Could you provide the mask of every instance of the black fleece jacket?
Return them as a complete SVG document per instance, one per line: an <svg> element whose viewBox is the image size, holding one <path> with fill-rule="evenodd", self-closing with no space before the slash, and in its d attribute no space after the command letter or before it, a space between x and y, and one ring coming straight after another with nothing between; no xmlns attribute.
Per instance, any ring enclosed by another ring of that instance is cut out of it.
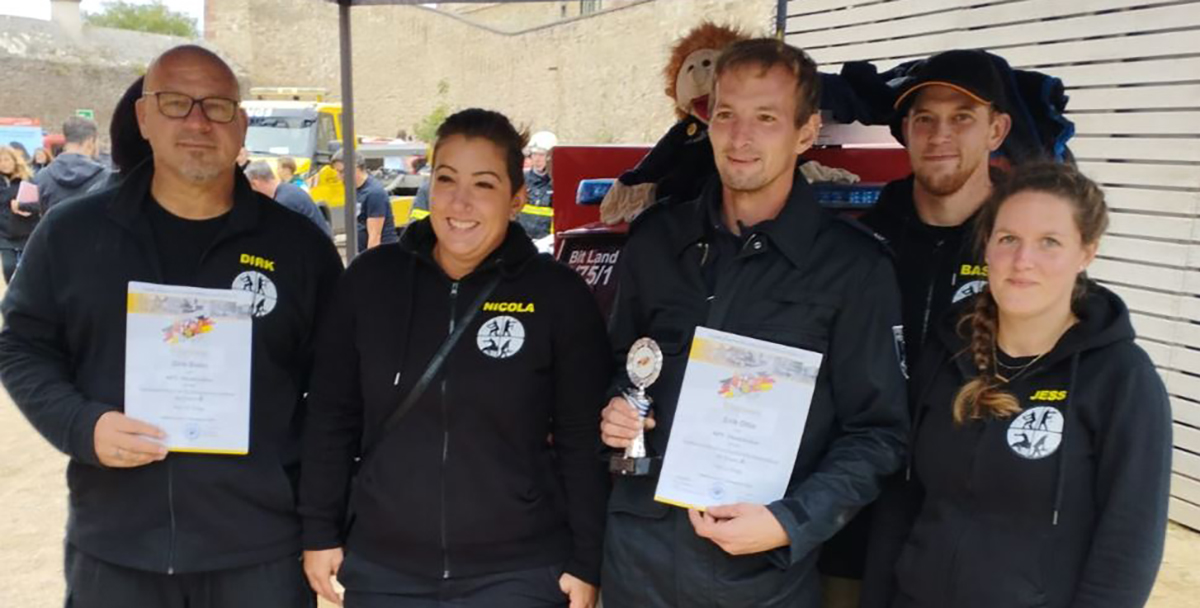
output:
<svg viewBox="0 0 1200 608"><path fill-rule="evenodd" d="M146 211L154 163L145 163L119 187L69 201L51 209L34 232L2 304L5 324L0 336L0 379L26 417L49 442L72 458L66 471L71 500L66 539L81 551L110 563L146 571L182 573L237 567L281 558L300 549L300 528L295 496L304 387L310 367L315 328L342 268L333 244L306 220L252 190L240 171L235 178L234 204L221 231L198 263L193 286L226 289L238 287L235 278L253 272L274 287L274 298L253 323L249 455L235 456L172 453L163 461L127 470L100 466L92 440L96 421L104 413L123 409L127 286L130 281L164 283L163 270Z"/></svg>
<svg viewBox="0 0 1200 608"><path fill-rule="evenodd" d="M504 243L472 273L456 282L447 277L432 258L435 236L428 219L409 225L399 244L377 247L357 258L344 275L329 323L322 331L311 394L300 494L306 549L341 547L400 572L442 578L470 576L557 565L587 582L598 583L609 478L599 455L599 416L612 366L603 319L583 280L574 271L537 252L520 227L512 223ZM496 272L503 277L423 395L388 436L379 436L385 421L422 375L434 353ZM352 463L362 445L374 446L352 480Z"/></svg>
<svg viewBox="0 0 1200 608"><path fill-rule="evenodd" d="M867 230L853 222L838 220L819 207L807 182L797 175L787 203L776 218L748 228L737 238L723 228L720 219L721 184L713 177L700 198L686 203L652 206L634 222L618 268L619 288L610 326L615 362L623 362L631 344L642 335L652 337L665 353L662 374L650 388L657 426L645 436L649 453L657 458L666 452L694 329L703 326L824 353L808 418L785 496L767 506L789 536L790 545L766 554L778 568L796 568L800 577L815 565L818 547L877 496L883 479L901 467L908 422L904 385L897 352L898 301L892 262ZM617 478L608 510L661 520L672 507L653 501L657 476ZM621 370L614 379L614 387L628 386L627 375ZM744 584L744 580L721 581L722 585ZM779 596L776 602L802 601ZM760 591L764 598L775 590Z"/></svg>
<svg viewBox="0 0 1200 608"><path fill-rule="evenodd" d="M893 252L901 296L901 303L907 361L912 364L918 359L923 346L947 310L955 303L980 291L986 283L987 269L974 249L974 217L958 227L934 227L923 223L917 214L913 197L914 177L910 176L887 184L874 208L860 220L883 238Z"/></svg>
<svg viewBox="0 0 1200 608"><path fill-rule="evenodd" d="M1006 386L1023 409L1009 418L977 420L959 426L952 421L951 404L958 389L975 374L966 345L949 322L941 324L914 378L917 413L909 479L888 488L877 509L862 606L866 608L970 606L974 608L1066 607L1133 608L1145 605L1161 560L1167 517L1172 448L1170 407L1164 385L1147 355L1136 343L1126 307L1114 293L1092 283L1076 323L1048 354Z"/></svg>

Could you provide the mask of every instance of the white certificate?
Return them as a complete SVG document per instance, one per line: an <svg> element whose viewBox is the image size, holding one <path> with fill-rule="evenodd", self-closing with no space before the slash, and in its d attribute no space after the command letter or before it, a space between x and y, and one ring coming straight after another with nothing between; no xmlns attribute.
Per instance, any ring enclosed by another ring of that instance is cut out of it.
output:
<svg viewBox="0 0 1200 608"><path fill-rule="evenodd" d="M710 506L738 503L767 504L784 497L808 416L822 354L698 326L692 344L655 498L658 502L703 510Z"/></svg>
<svg viewBox="0 0 1200 608"><path fill-rule="evenodd" d="M125 414L157 426L167 434L164 443L170 451L246 455L249 447L253 293L239 290L208 289L129 282L127 308L125 384Z"/></svg>

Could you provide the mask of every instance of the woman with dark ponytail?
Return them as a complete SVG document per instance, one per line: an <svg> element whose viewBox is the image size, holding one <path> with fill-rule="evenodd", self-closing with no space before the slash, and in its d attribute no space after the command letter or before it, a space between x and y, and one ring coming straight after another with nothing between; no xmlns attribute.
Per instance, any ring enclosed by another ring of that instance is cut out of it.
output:
<svg viewBox="0 0 1200 608"><path fill-rule="evenodd" d="M1170 406L1164 386L1147 354L1136 345L1128 311L1119 296L1086 278L1109 218L1101 189L1071 166L1040 163L1017 169L1008 183L1000 185L978 218L978 240L988 267L988 287L941 327L917 366L913 379L914 422L909 467L904 480L881 500L862 606L899 608L1140 607L1147 601L1161 560L1167 515L1172 451Z"/></svg>

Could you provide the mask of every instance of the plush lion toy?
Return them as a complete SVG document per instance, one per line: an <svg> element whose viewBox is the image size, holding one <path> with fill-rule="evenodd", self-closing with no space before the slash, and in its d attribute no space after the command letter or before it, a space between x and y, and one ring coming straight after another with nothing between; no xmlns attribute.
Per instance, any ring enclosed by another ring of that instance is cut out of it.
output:
<svg viewBox="0 0 1200 608"><path fill-rule="evenodd" d="M741 30L704 21L673 45L670 59L663 72L666 94L673 99L678 121L635 168L622 174L605 197L601 205L601 220L608 224L630 221L648 206L659 200L687 201L699 196L705 182L716 170L708 137L709 98L713 91L715 62L721 51L735 42L748 38Z"/></svg>

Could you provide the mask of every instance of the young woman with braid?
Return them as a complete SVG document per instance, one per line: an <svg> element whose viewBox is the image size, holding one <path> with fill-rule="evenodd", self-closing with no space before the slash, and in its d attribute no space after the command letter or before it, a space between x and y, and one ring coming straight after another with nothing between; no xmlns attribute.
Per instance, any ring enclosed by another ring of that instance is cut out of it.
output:
<svg viewBox="0 0 1200 608"><path fill-rule="evenodd" d="M906 481L884 494L876 521L863 606L899 608L1140 607L1146 603L1161 559L1167 515L1171 452L1171 414L1164 386L1147 354L1136 345L1128 311L1118 296L1085 277L1108 221L1103 194L1095 184L1068 165L1048 164L1020 168L981 210L977 237L988 265L988 287L939 330L916 368L913 380L914 426Z"/></svg>

